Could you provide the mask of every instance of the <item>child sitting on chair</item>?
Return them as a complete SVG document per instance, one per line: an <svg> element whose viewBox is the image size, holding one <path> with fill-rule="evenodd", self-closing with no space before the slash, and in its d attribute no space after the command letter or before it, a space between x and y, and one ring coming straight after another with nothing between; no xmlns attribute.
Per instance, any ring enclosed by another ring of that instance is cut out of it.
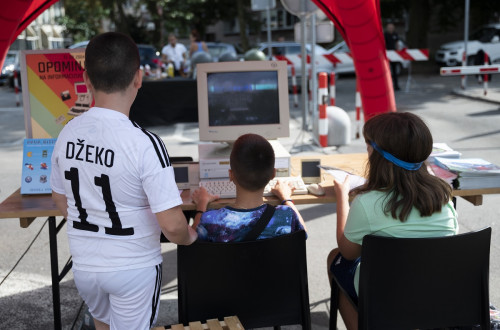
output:
<svg viewBox="0 0 500 330"><path fill-rule="evenodd" d="M219 197L210 194L202 187L193 192L192 198L197 207L197 212L193 225L196 229L200 240L218 242L242 241L261 217L268 206L263 201L263 192L266 185L276 175L274 150L269 142L261 136L254 134L247 134L240 136L235 142L230 157L229 179L236 185L236 199L234 204L220 209L207 211L207 205ZM291 198L293 190L289 185L278 181L272 191L279 199L281 203L276 208L269 222L257 239L264 239L291 233L305 228L304 222Z"/></svg>
<svg viewBox="0 0 500 330"><path fill-rule="evenodd" d="M363 131L368 153L368 172L366 184L353 191L355 198L349 207L349 177L342 183L334 180L334 186L337 202L337 217L336 236L338 247L330 252L327 260L328 274L331 283L334 276L353 302L357 305L360 257L363 237L369 233L381 236L406 238L417 237L439 237L453 235L458 232L457 215L451 201L451 187L444 181L428 173L424 162L431 153L433 144L431 132L422 119L412 113L384 113L369 119L364 126ZM339 298L339 309L347 329L358 329L357 311L342 291Z"/></svg>

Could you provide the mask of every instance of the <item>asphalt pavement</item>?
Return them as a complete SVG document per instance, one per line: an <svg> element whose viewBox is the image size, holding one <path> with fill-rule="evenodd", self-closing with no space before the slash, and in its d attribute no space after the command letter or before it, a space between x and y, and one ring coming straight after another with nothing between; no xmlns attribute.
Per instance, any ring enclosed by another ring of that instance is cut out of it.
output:
<svg viewBox="0 0 500 330"><path fill-rule="evenodd" d="M500 77L493 76L487 96L473 78L468 78L468 89L460 91L460 77L441 77L436 74L415 75L409 79L403 74L400 78L401 91L396 93L397 111L409 111L419 115L427 122L433 134L435 142L445 142L462 153L462 157L481 157L500 165ZM51 282L49 252L48 227L44 218L37 218L29 228L20 228L18 219L0 219L0 329L53 329ZM298 206L307 223L309 234L307 249L310 305L313 329L328 329L330 292L326 272L326 257L331 249L336 247L335 232L335 204ZM23 106L17 107L14 91L4 85L0 90L0 202L20 187L22 159L22 141L25 136ZM302 130L302 111L291 104L291 137L279 140L292 155L327 154L345 154L365 151L364 140L355 138L355 78L351 76L340 76L336 82L337 105L346 111L352 122L352 140L347 146L320 148L313 144L310 132ZM458 199L457 208L461 233L489 226L493 228L491 251L490 280L490 300L495 306L500 306L500 227L498 213L500 195L484 196L483 206L475 206L462 199ZM170 243L161 245L164 261L160 314L158 324L171 324L177 322L176 246ZM197 160L198 129L196 123L179 123L149 128L162 137L171 156L191 156ZM81 329L86 316L85 307L77 293L71 272L61 282L62 325L64 329ZM59 268L63 267L70 255L64 226L58 236ZM339 329L345 329L340 318ZM300 327L285 327L292 330Z"/></svg>

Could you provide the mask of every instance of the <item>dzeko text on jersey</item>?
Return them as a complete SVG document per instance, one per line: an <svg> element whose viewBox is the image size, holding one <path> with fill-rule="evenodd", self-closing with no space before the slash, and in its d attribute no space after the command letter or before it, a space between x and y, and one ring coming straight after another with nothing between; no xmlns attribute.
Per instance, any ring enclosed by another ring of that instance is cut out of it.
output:
<svg viewBox="0 0 500 330"><path fill-rule="evenodd" d="M69 141L67 142L66 151L66 159L73 159L101 165L103 165L109 168L113 166L115 154L113 150L104 148L97 146L86 144L84 139L76 139L79 141L76 143Z"/></svg>

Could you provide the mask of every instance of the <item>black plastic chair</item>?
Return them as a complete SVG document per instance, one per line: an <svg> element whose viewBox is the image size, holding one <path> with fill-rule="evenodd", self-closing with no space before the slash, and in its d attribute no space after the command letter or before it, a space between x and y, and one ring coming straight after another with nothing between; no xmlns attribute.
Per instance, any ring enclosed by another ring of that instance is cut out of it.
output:
<svg viewBox="0 0 500 330"><path fill-rule="evenodd" d="M305 231L297 232L269 239L248 242L226 243L196 242L189 246L178 246L178 295L179 321L185 325L189 322L234 315L238 316L244 328L277 327L282 325L299 324L305 329L311 329L308 291Z"/></svg>
<svg viewBox="0 0 500 330"><path fill-rule="evenodd" d="M358 329L416 329L445 328L466 326L470 327L479 325L483 329L490 329L489 302L489 268L491 227L479 231L438 238L392 238L370 235L364 236L361 260L358 312ZM338 285L334 279L332 286L330 329L336 329L338 302Z"/></svg>

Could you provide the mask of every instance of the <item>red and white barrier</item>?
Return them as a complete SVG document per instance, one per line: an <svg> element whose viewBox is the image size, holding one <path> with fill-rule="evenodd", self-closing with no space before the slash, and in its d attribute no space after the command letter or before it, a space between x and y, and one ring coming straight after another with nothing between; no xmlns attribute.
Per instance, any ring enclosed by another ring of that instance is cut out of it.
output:
<svg viewBox="0 0 500 330"><path fill-rule="evenodd" d="M361 98L359 90L359 84L357 81L356 86L355 106L356 110L356 139L359 139L361 134L360 133L361 110L362 105Z"/></svg>
<svg viewBox="0 0 500 330"><path fill-rule="evenodd" d="M328 104L328 93L329 95L328 88L328 78L327 73L323 72L319 72L321 73L318 73L318 104Z"/></svg>
<svg viewBox="0 0 500 330"><path fill-rule="evenodd" d="M483 83L484 93L485 97L487 95L488 81L488 75L486 74L484 74L483 79ZM484 65L488 65L489 63L489 61L487 53L485 51L484 56Z"/></svg>
<svg viewBox="0 0 500 330"><path fill-rule="evenodd" d="M335 106L335 99L336 95L335 84L335 72L331 72L330 75L330 90L329 88L330 96L330 106Z"/></svg>
<svg viewBox="0 0 500 330"><path fill-rule="evenodd" d="M399 50L387 50L387 57L390 62L416 61L427 61L429 58L429 49L405 49Z"/></svg>
<svg viewBox="0 0 500 330"><path fill-rule="evenodd" d="M313 113L313 106L312 93L311 88L312 90L312 70L310 67L308 70L308 88L307 86L308 93L308 97L309 105L308 110L309 108L309 113Z"/></svg>
<svg viewBox="0 0 500 330"><path fill-rule="evenodd" d="M398 62L409 61L425 61L429 60L429 49L404 49L399 51L391 50L387 50L387 56L390 61ZM316 57L316 65L326 65L331 64L335 65L340 63L344 64L353 63L353 59L350 52L343 53L325 54ZM286 61L288 65L292 65L295 67L301 67L302 62L300 53L295 55L274 55L272 59ZM307 55L307 64L311 63L310 55Z"/></svg>
<svg viewBox="0 0 500 330"><path fill-rule="evenodd" d="M18 74L16 70L14 70L14 74L13 78L14 82L14 86L16 98L16 106L20 106L20 102L19 87L19 80Z"/></svg>
<svg viewBox="0 0 500 330"><path fill-rule="evenodd" d="M500 65L479 65L479 66L445 67L440 68L440 74L443 76L452 76L465 75L488 74L495 74L500 73Z"/></svg>
<svg viewBox="0 0 500 330"><path fill-rule="evenodd" d="M318 76L318 82L319 86L318 91L319 116L318 126L319 142L321 147L328 147L328 126L327 109L328 103L327 105L328 95L328 77L325 72L321 72Z"/></svg>
<svg viewBox="0 0 500 330"><path fill-rule="evenodd" d="M462 75L461 78L461 89L464 90L466 85L466 75ZM466 55L465 50L462 55L463 55L462 58L462 63L466 64Z"/></svg>
<svg viewBox="0 0 500 330"><path fill-rule="evenodd" d="M295 107L298 107L299 102L298 99L298 92L296 76L295 69L295 67L292 63L291 67L292 85L293 94L294 104Z"/></svg>

